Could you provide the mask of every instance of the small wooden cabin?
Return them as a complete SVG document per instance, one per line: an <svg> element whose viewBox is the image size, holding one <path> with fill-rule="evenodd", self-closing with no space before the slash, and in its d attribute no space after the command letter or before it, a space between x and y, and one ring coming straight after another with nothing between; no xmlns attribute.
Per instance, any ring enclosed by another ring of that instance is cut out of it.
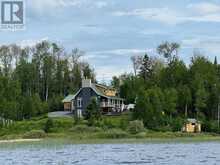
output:
<svg viewBox="0 0 220 165"><path fill-rule="evenodd" d="M183 129L182 127L182 132L191 133L200 133L201 131L201 124L198 120L194 119L187 119L187 120L184 124Z"/></svg>

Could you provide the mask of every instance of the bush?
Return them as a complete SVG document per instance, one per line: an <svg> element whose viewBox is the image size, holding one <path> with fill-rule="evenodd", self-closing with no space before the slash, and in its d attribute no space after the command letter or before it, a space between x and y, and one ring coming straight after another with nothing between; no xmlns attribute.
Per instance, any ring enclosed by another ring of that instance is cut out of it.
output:
<svg viewBox="0 0 220 165"><path fill-rule="evenodd" d="M32 139L45 138L46 137L46 133L42 130L33 130L31 131L30 131L24 134L23 138Z"/></svg>
<svg viewBox="0 0 220 165"><path fill-rule="evenodd" d="M80 134L85 133L93 133L100 132L103 130L101 128L97 127L89 127L85 125L78 125L70 129L71 132L78 133L82 133Z"/></svg>
<svg viewBox="0 0 220 165"><path fill-rule="evenodd" d="M47 133L49 133L51 130L54 124L53 125L53 121L50 117L46 122L45 124L44 131Z"/></svg>
<svg viewBox="0 0 220 165"><path fill-rule="evenodd" d="M102 138L106 138L115 139L124 138L128 137L128 136L127 132L123 131L119 129L110 129L105 132L98 135L100 136L98 137Z"/></svg>
<svg viewBox="0 0 220 165"><path fill-rule="evenodd" d="M145 138L147 134L146 132L141 132L137 134L136 133L135 138Z"/></svg>
<svg viewBox="0 0 220 165"><path fill-rule="evenodd" d="M178 117L173 119L171 124L170 124L172 127L172 131L177 132L177 131L181 131L182 127L184 123L184 120L182 118Z"/></svg>
<svg viewBox="0 0 220 165"><path fill-rule="evenodd" d="M203 122L202 125L202 130L206 132L211 132L220 133L220 130L219 130L217 121L207 121L207 120Z"/></svg>
<svg viewBox="0 0 220 165"><path fill-rule="evenodd" d="M158 126L153 129L154 131L163 132L172 132L173 130L173 129L170 125L166 125L164 126L159 126L161 127Z"/></svg>
<svg viewBox="0 0 220 165"><path fill-rule="evenodd" d="M105 129L111 129L115 127L112 121L111 123L111 120L105 119L104 119L103 122L102 127Z"/></svg>
<svg viewBox="0 0 220 165"><path fill-rule="evenodd" d="M145 130L143 122L139 120L137 120L129 122L128 131L132 134L136 134L144 131Z"/></svg>

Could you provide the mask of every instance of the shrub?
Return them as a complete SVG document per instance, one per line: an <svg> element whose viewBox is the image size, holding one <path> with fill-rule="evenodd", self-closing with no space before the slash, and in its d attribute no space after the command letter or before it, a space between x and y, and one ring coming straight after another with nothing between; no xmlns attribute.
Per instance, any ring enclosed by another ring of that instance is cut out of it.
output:
<svg viewBox="0 0 220 165"><path fill-rule="evenodd" d="M50 132L52 127L53 127L54 123L53 125L53 121L50 117L46 122L45 125L44 130L47 134L48 133Z"/></svg>
<svg viewBox="0 0 220 165"><path fill-rule="evenodd" d="M33 130L31 131L30 131L24 134L23 138L33 139L44 138L46 137L46 133L42 130Z"/></svg>
<svg viewBox="0 0 220 165"><path fill-rule="evenodd" d="M105 138L116 139L128 137L128 136L127 132L123 131L119 129L111 129L107 130L107 131L100 134L99 135L100 138Z"/></svg>
<svg viewBox="0 0 220 165"><path fill-rule="evenodd" d="M147 134L145 133L147 132L141 132L137 134L134 136L137 138L145 138Z"/></svg>
<svg viewBox="0 0 220 165"><path fill-rule="evenodd" d="M85 133L93 133L102 131L102 129L98 127L89 127L85 125L78 125L70 129L71 132L78 133L82 133L80 134Z"/></svg>
<svg viewBox="0 0 220 165"><path fill-rule="evenodd" d="M126 130L128 123L128 121L123 119L121 120L120 121L120 127L122 130Z"/></svg>
<svg viewBox="0 0 220 165"><path fill-rule="evenodd" d="M143 122L139 120L137 120L129 122L128 131L132 134L136 134L144 131L145 130Z"/></svg>
<svg viewBox="0 0 220 165"><path fill-rule="evenodd" d="M209 121L205 120L202 124L202 130L206 132L214 132L219 133L220 131L218 127L218 125L217 121Z"/></svg>
<svg viewBox="0 0 220 165"><path fill-rule="evenodd" d="M110 129L115 127L111 121L112 120L104 119L103 122L102 127L105 129L109 129L110 127Z"/></svg>
<svg viewBox="0 0 220 165"><path fill-rule="evenodd" d="M172 131L176 132L177 131L181 131L181 129L184 123L184 120L182 118L178 117L176 118L174 118L170 124L172 127Z"/></svg>

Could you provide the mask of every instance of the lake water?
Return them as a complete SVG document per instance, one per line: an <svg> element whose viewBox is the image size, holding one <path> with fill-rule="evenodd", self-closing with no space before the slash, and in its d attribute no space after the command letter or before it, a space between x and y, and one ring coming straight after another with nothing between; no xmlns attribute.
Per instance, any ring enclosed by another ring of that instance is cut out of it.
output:
<svg viewBox="0 0 220 165"><path fill-rule="evenodd" d="M151 143L143 144L87 144L83 145L65 144L59 145L55 143L48 145L36 144L32 145L28 144L22 145L14 145L9 147L8 145L0 146L0 165L140 165L183 165L220 165L220 143L214 142L204 142L202 143L171 143L149 144Z"/></svg>

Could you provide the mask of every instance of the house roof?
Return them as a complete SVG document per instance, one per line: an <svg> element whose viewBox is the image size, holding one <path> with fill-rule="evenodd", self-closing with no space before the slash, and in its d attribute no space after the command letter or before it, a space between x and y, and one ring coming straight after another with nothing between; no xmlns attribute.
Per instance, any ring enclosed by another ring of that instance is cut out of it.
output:
<svg viewBox="0 0 220 165"><path fill-rule="evenodd" d="M96 92L96 94L101 96L104 97L112 99L121 100L125 100L121 98L116 96L107 96L104 92L104 91L99 89L97 86L101 86L98 84L92 84L91 88Z"/></svg>
<svg viewBox="0 0 220 165"><path fill-rule="evenodd" d="M71 102L74 98L75 100L75 96L77 95L69 95L62 100L63 103L67 102Z"/></svg>

